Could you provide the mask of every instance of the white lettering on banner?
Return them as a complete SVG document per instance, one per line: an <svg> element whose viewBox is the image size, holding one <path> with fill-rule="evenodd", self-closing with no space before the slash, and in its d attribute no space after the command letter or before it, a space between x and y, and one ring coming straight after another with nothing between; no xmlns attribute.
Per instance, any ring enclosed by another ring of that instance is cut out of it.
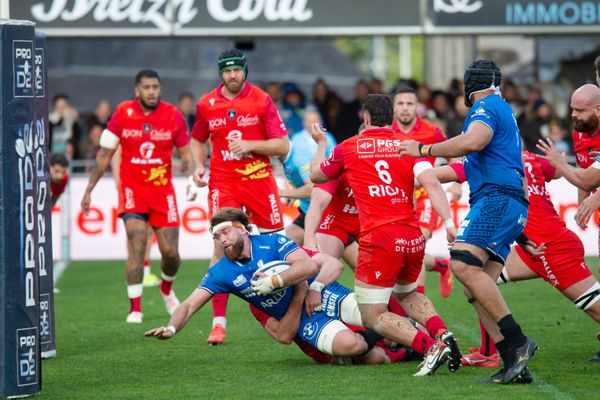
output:
<svg viewBox="0 0 600 400"><path fill-rule="evenodd" d="M44 244L46 243L46 223L45 216L43 212L48 198L48 194L47 181L44 182L46 162L44 149L45 139L44 118L36 119L36 136L34 141L36 149L35 151L36 167L36 175L38 180L37 211L37 243L38 263L39 277L47 276L45 252Z"/></svg>
<svg viewBox="0 0 600 400"><path fill-rule="evenodd" d="M229 10L224 7L224 0L207 0L207 9L211 17L220 22L232 22L236 20L251 21L256 20L262 13L268 21L285 21L294 20L298 22L303 22L309 20L313 17L313 11L307 8L307 0L239 0L237 8Z"/></svg>
<svg viewBox="0 0 600 400"><path fill-rule="evenodd" d="M471 0L434 0L434 11L438 13L443 12L451 14L458 13L473 13L481 9L483 5L483 1L479 0L475 0L472 4ZM447 1L451 4L449 4L445 1Z"/></svg>
<svg viewBox="0 0 600 400"><path fill-rule="evenodd" d="M171 32L171 15L175 14L175 26L180 27L192 21L198 12L198 8L194 6L195 0L174 0L170 2L166 0L55 0L46 8L46 2L39 2L31 6L31 15L40 22L51 22L60 18L65 21L75 21L83 18L91 12L93 19L97 22L109 21L114 22L121 22L127 20L132 23L151 23L163 32Z"/></svg>

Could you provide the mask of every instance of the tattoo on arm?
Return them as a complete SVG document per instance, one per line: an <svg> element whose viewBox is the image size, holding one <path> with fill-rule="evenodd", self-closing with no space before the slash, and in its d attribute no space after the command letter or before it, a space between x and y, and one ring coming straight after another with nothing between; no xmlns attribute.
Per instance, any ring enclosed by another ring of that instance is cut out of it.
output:
<svg viewBox="0 0 600 400"><path fill-rule="evenodd" d="M101 147L99 152L96 158L96 161L92 169L86 190L86 192L91 192L108 167L111 159L115 151L114 149L109 149Z"/></svg>

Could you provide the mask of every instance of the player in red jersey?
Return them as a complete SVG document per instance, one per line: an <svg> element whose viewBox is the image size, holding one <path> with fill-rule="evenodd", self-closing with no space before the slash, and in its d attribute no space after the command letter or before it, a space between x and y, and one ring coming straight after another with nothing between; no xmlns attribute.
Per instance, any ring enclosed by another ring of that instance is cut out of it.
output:
<svg viewBox="0 0 600 400"><path fill-rule="evenodd" d="M343 272L343 266L339 260L327 254L301 247L312 259L320 270L310 287L303 283L295 285L294 297L284 316L279 321L250 304L250 311L271 337L283 344L289 345L293 342L308 356L320 363L343 364L386 364L411 359L415 354L412 350L403 348L394 351L386 347L383 339L378 340L374 346L367 353L350 356L339 356L326 354L296 336L300 322L303 308L305 308L307 313L312 314L323 305L320 292L315 289L322 285L326 286L339 278ZM381 336L366 332L365 328L345 324L348 328L362 336L366 343L367 338L375 340ZM356 307L354 295L350 294L342 305L342 310ZM360 323L360 316L356 315L352 318L356 323ZM354 307L348 307L348 302L354 303Z"/></svg>
<svg viewBox="0 0 600 400"><path fill-rule="evenodd" d="M562 175L545 160L539 156L525 151L523 157L529 196L528 218L524 230L525 234L531 241L546 245L544 254L537 256L530 255L519 246L513 247L498 278L498 284L537 278L542 278L574 302L575 306L583 310L596 321L600 321L600 285L585 263L583 244L577 235L566 227L556 211L544 183L558 178ZM499 361L492 343L486 343L484 331L482 333L482 345L479 350L475 349L472 353L464 356L464 364L479 366L491 366L493 360ZM466 179L462 162L456 162L447 166L436 168L436 176L443 182L464 182ZM491 338L495 342L502 338L496 324L489 324ZM493 346L488 355L483 349L487 346Z"/></svg>
<svg viewBox="0 0 600 400"><path fill-rule="evenodd" d="M417 114L418 100L415 89L408 86L400 86L394 94L394 120L391 129L410 140L415 140L425 144L433 144L445 141L447 138L439 127L422 119ZM448 259L435 258L425 253L422 271L417 281L417 291L423 294L425 287L425 277L426 271L435 271L439 273L440 290L442 297L447 297L451 294L453 287L452 274L448 266ZM434 230L438 228L441 224L440 218L433 208L426 192L422 187L415 190L416 204L416 212L420 227L426 240L430 239ZM460 198L461 192L459 185L453 185L449 189L456 201ZM435 165L435 157L429 157L430 164Z"/></svg>
<svg viewBox="0 0 600 400"><path fill-rule="evenodd" d="M101 137L99 152L81 203L82 212L87 215L90 207L92 191L107 168L118 146L122 149L119 186L119 216L123 219L127 233L128 257L126 264L127 290L131 308L126 321L130 323L141 323L143 318L141 306L144 252L147 244L149 227L154 230L161 254L161 279L159 287L168 311L171 315L179 303L171 286L180 265L178 246L179 220L175 192L171 180L171 161L173 145L177 147L181 158L184 174L191 176L193 169L186 124L181 114L176 107L160 99L161 87L157 71L146 69L137 73L135 80L135 99L122 102L116 109Z"/></svg>
<svg viewBox="0 0 600 400"><path fill-rule="evenodd" d="M425 241L418 224L413 203L414 183L415 177L428 192L435 209L444 219L449 241L454 241L456 231L442 187L433 173L431 164L425 159L417 159L410 157L398 157L396 153L402 137L391 130L393 115L392 102L385 95L368 95L363 102L365 130L335 147L330 157L325 161L325 137L321 127L314 125L312 134L318 144L318 149L311 163L311 180L316 183L326 182L345 173L354 194L359 213L360 229L358 261L355 274L355 292L364 326L372 329L389 339L409 346L426 357L416 375L430 374L451 357L449 367L453 371L459 368L461 356L456 341L436 312L430 300L415 291L417 278L421 268L425 245ZM388 299L393 292L410 317L426 327L429 335L416 330L407 319L387 311Z"/></svg>
<svg viewBox="0 0 600 400"><path fill-rule="evenodd" d="M51 203L54 207L59 198L64 192L69 180L69 176L67 172L69 162L66 156L61 153L55 153L50 156L49 164L50 162L50 181Z"/></svg>
<svg viewBox="0 0 600 400"><path fill-rule="evenodd" d="M275 105L267 93L247 81L248 67L245 55L235 48L222 52L218 59L219 72L223 82L216 88L199 99L196 110L196 118L192 133L191 149L197 168L193 176L198 186L209 186L208 202L210 216L225 206L243 209L262 233L279 231L284 228L282 211L278 190L270 165L269 156L286 156L289 150L289 142L286 129ZM209 344L220 344L225 341L227 294L218 294L213 297L213 327L207 340ZM210 164L210 180L208 184L204 179L208 138L213 146ZM211 266L224 254L216 244Z"/></svg>
<svg viewBox="0 0 600 400"><path fill-rule="evenodd" d="M314 186L311 195L311 202L305 218L305 227L304 246L310 249L318 249L322 252L337 258L343 258L353 271L355 271L358 247L356 241L360 233L360 225L358 217L358 212L352 191L345 176L343 175L337 179Z"/></svg>

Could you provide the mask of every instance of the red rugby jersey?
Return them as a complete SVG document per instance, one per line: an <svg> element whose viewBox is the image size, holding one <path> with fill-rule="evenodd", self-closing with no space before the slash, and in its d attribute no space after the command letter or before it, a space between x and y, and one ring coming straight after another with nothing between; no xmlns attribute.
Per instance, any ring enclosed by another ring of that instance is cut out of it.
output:
<svg viewBox="0 0 600 400"><path fill-rule="evenodd" d="M262 140L283 137L287 135L286 127L275 105L269 96L259 88L247 82L240 94L232 100L227 99L221 92L222 84L212 91L204 95L199 99L196 110L196 118L192 132L192 137L204 143L210 138L213 151L210 163L211 178L235 178L243 180L255 180L272 176L269 157L252 153L240 154L232 153L229 149L227 139Z"/></svg>
<svg viewBox="0 0 600 400"><path fill-rule="evenodd" d="M122 150L122 157L120 169L120 180L125 184L136 184L148 186L166 186L172 178L171 161L173 146L180 148L185 146L190 142L187 133L187 126L183 117L176 107L161 100L153 111L146 116L138 99L121 102L115 110L107 126L108 130L119 137Z"/></svg>
<svg viewBox="0 0 600 400"><path fill-rule="evenodd" d="M575 131L572 132L572 136L577 165L582 168L587 168L595 161L595 157L590 157L588 152L593 151L597 152L600 151L600 128L592 135L587 133Z"/></svg>
<svg viewBox="0 0 600 400"><path fill-rule="evenodd" d="M331 214L353 216L358 217L358 211L352 189L350 186L345 174L343 174L339 178L323 183L314 185L332 195L332 198L323 214Z"/></svg>
<svg viewBox="0 0 600 400"><path fill-rule="evenodd" d="M416 217L413 203L414 183L414 177L413 167L417 162L429 160L422 158L417 159L407 156L399 157L397 153L398 147L403 137L390 129L382 128L375 128L366 130L336 146L328 159L321 164L320 168L327 177L334 179L345 173L355 198L359 213L361 234L380 226L392 223L398 223L418 227L418 221Z"/></svg>
<svg viewBox="0 0 600 400"><path fill-rule="evenodd" d="M65 173L64 177L58 182L56 183L52 182L50 183L50 187L51 197L52 201L56 201L64 192L67 185L69 179L69 175Z"/></svg>

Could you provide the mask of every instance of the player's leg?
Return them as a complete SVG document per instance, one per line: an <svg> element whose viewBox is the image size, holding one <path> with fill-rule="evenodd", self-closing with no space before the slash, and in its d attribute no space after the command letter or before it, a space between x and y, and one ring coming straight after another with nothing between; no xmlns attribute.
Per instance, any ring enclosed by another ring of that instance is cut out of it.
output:
<svg viewBox="0 0 600 400"><path fill-rule="evenodd" d="M299 209L299 214L297 218L293 222L289 224L285 227L285 235L299 245L303 245L304 235L304 222L305 214Z"/></svg>
<svg viewBox="0 0 600 400"><path fill-rule="evenodd" d="M349 268L353 271L355 271L357 262L358 252L358 242L352 241L349 245L345 247L344 251L341 258L345 261Z"/></svg>
<svg viewBox="0 0 600 400"><path fill-rule="evenodd" d="M513 282L538 278L541 276L535 271L541 268L543 269L542 261L544 257L533 257L527 254L518 246L512 248L507 258L506 263L498 277L497 281L498 285L512 281ZM532 269L533 264L537 264L537 268Z"/></svg>
<svg viewBox="0 0 600 400"><path fill-rule="evenodd" d="M167 312L171 315L179 304L179 300L176 296L172 286L180 265L180 257L178 249L179 227L162 227L160 228L155 228L155 234L157 239L157 243L161 254L161 277L159 285L159 289L164 301Z"/></svg>
<svg viewBox="0 0 600 400"><path fill-rule="evenodd" d="M126 320L129 323L141 323L143 318L141 306L141 299L143 291L143 263L145 250L147 242L149 226L146 220L147 214L126 213L121 215L124 222L127 236L127 244L128 254L125 271L128 297L130 301L130 312Z"/></svg>
<svg viewBox="0 0 600 400"><path fill-rule="evenodd" d="M150 228L149 231L147 243L144 260L144 272L143 283L144 287L151 287L159 285L159 280L157 276L151 272L151 263L150 256L152 245L153 232Z"/></svg>

